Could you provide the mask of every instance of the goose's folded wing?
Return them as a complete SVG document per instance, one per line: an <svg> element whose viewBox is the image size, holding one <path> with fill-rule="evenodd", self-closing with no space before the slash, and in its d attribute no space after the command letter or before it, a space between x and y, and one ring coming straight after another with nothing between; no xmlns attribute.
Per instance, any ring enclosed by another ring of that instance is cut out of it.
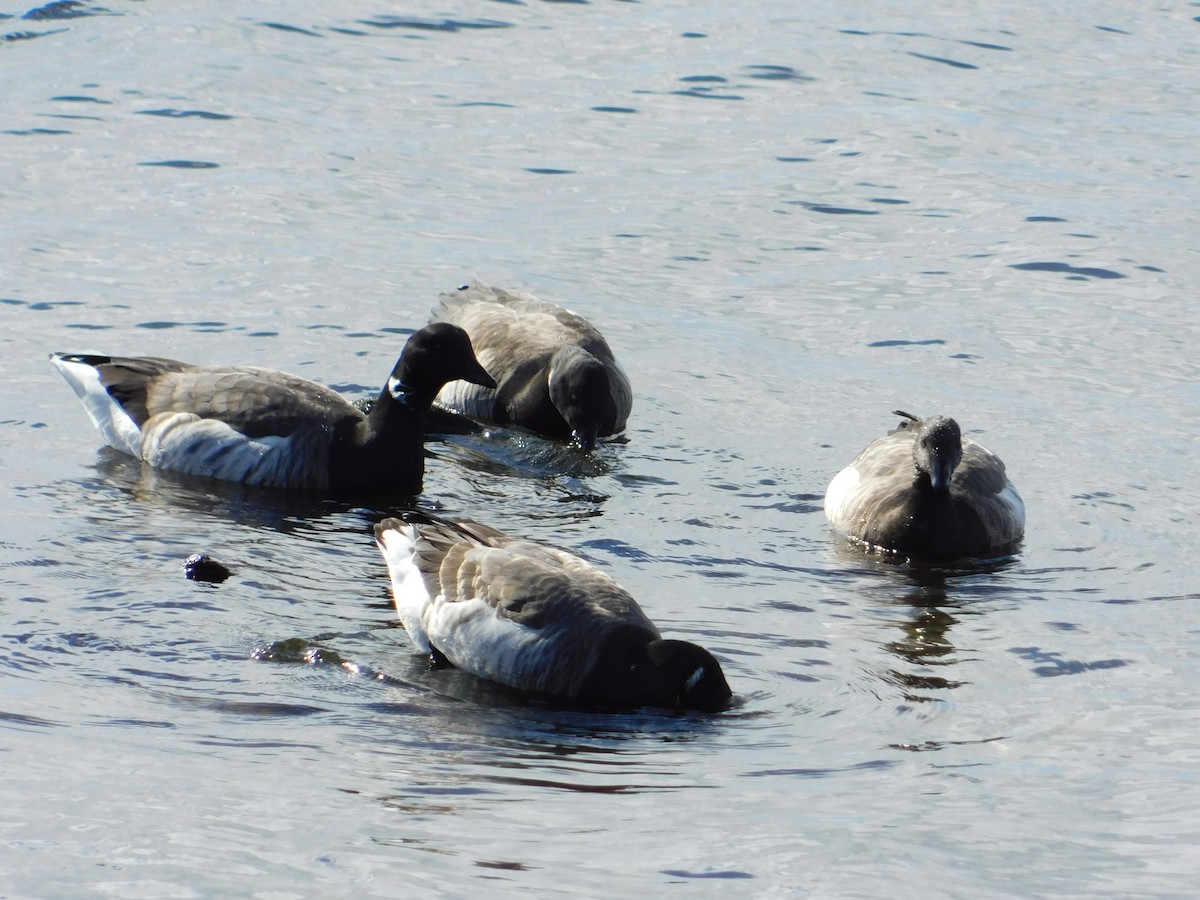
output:
<svg viewBox="0 0 1200 900"><path fill-rule="evenodd" d="M145 383L142 409L147 417L169 412L189 412L201 418L219 420L249 437L287 436L301 429L329 429L348 417L356 418L361 415L349 400L331 389L307 380L275 371L248 367L200 368L162 374Z"/></svg>
<svg viewBox="0 0 1200 900"><path fill-rule="evenodd" d="M634 626L654 638L659 635L632 598L604 574L569 554L529 542L512 541L500 546L458 543L442 559L436 578L438 599L427 607L424 620L429 642L462 669L518 688L574 696L604 652L604 638L617 626Z"/></svg>
<svg viewBox="0 0 1200 900"><path fill-rule="evenodd" d="M998 456L973 441L963 440L963 456L953 475L953 485L974 497L987 498L1000 494L1009 484L1004 463Z"/></svg>

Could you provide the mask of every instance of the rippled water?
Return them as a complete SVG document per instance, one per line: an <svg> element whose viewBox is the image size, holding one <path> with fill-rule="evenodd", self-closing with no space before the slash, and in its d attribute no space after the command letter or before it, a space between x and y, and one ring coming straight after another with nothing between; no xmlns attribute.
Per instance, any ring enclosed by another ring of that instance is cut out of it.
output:
<svg viewBox="0 0 1200 900"><path fill-rule="evenodd" d="M880 4L533 2L206 4L66 1L0 20L0 153L4 161L0 314L4 369L0 455L7 478L0 537L1 894L7 897L626 895L669 892L763 896L1189 896L1200 873L1196 447L1200 400L1195 120L1198 10L1194 5ZM390 510L291 499L142 470L101 443L45 355L53 350L138 353L277 366L368 397L441 292L473 277L565 302L601 325L635 385L629 440L586 460L516 433L449 437L431 444L424 503L570 548L612 572L668 633L702 642L722 659L738 705L721 716L600 715L533 702L450 671L428 672L396 621L369 526ZM869 560L828 533L820 505L827 479L891 423L895 407L948 413L1005 460L1030 512L1023 552L990 567L920 570ZM234 570L222 585L185 581L181 564L204 550Z"/></svg>

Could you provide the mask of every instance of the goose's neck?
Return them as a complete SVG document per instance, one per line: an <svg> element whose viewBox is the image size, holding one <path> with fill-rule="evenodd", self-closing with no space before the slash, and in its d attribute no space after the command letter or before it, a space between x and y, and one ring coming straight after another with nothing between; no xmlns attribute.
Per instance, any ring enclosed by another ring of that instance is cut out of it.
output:
<svg viewBox="0 0 1200 900"><path fill-rule="evenodd" d="M391 491L415 495L420 492L424 468L422 410L396 400L385 389L377 399L369 415L344 423L340 434L335 437L330 462L331 482L334 489L349 490Z"/></svg>
<svg viewBox="0 0 1200 900"><path fill-rule="evenodd" d="M410 433L421 434L421 421L434 397L425 392L389 382L377 397L369 414L357 423L357 430L360 443L373 443L380 440L388 440L397 433Z"/></svg>

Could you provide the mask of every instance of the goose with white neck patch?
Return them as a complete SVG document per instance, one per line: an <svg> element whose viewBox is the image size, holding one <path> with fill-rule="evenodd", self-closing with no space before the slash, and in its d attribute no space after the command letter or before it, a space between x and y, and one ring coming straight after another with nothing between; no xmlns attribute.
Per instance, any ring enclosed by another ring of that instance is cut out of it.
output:
<svg viewBox="0 0 1200 900"><path fill-rule="evenodd" d="M414 495L421 491L424 470L423 417L437 393L450 380L465 379L484 386L495 384L474 356L469 338L461 328L445 324L428 326L411 335L368 415L332 389L300 377L269 369L247 366L202 366L161 358L55 353L50 358L83 402L86 411L108 445L159 468L268 488L336 493L379 492Z"/></svg>
<svg viewBox="0 0 1200 900"><path fill-rule="evenodd" d="M609 707L628 708L650 706L715 712L728 706L732 695L717 660L705 649L683 640L665 640L631 595L604 572L575 555L538 542L516 538L477 522L440 520L423 513L413 512L377 523L374 537L388 567L396 610L415 646L436 662L448 662L469 673L525 691Z"/></svg>

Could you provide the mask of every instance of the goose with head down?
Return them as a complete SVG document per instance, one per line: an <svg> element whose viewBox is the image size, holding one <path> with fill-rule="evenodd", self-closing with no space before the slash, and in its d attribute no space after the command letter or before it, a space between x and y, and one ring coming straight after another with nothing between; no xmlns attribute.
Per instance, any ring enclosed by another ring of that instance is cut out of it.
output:
<svg viewBox="0 0 1200 900"><path fill-rule="evenodd" d="M440 408L487 424L514 425L550 438L572 441L587 451L593 450L598 438L619 434L625 427L632 405L631 385L599 330L585 318L558 305L527 294L495 289L477 281L441 296L441 302L433 311L431 321L450 322L467 330L480 362L498 384L493 388L462 381L452 382L440 391L436 403Z"/></svg>
<svg viewBox="0 0 1200 900"><path fill-rule="evenodd" d="M628 708L647 706L715 711L727 707L732 695L718 662L708 651L688 641L664 639L630 594L602 571L574 554L537 542L515 538L473 521L449 522L416 511L376 524L374 537L388 567L396 610L413 643L434 662L448 662L469 673L525 691L609 707Z"/></svg>
<svg viewBox="0 0 1200 900"><path fill-rule="evenodd" d="M825 496L825 515L835 529L865 546L928 562L943 562L956 559L994 557L1013 551L1024 535L1025 509L1020 496L1007 477L1005 465L997 455L963 435L956 420L944 416L920 417L896 410L904 421L887 435L874 441L832 479Z"/></svg>

